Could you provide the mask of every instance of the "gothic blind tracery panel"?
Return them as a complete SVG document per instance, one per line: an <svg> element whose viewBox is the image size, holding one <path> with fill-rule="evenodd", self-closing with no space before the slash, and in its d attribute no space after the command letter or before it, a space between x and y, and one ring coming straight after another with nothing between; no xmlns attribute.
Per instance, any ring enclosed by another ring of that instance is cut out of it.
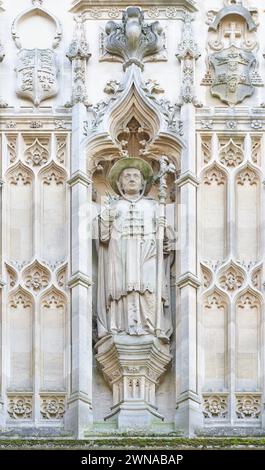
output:
<svg viewBox="0 0 265 470"><path fill-rule="evenodd" d="M259 236L258 231L260 224L260 199L259 178L255 171L251 168L246 167L236 177L236 230L237 252L237 258L239 259L256 261L259 257Z"/></svg>
<svg viewBox="0 0 265 470"><path fill-rule="evenodd" d="M9 323L10 367L10 372L9 389L19 390L20 389L31 389L33 384L33 304L30 296L20 288L11 297L9 303L9 311L8 315Z"/></svg>
<svg viewBox="0 0 265 470"><path fill-rule="evenodd" d="M202 252L205 259L212 259L210 260L222 259L225 257L226 249L226 194L227 190L226 185L226 177L223 171L216 165L205 171L203 179L202 198Z"/></svg>
<svg viewBox="0 0 265 470"><path fill-rule="evenodd" d="M9 171L7 175L8 186L7 189L7 239L7 249L9 259L19 262L32 260L34 246L33 231L34 227L33 220L34 216L33 195L33 176L30 170L21 163L19 163Z"/></svg>
<svg viewBox="0 0 265 470"><path fill-rule="evenodd" d="M237 391L252 390L258 390L259 384L260 355L260 304L257 298L252 293L248 292L238 298L236 309L236 387Z"/></svg>
<svg viewBox="0 0 265 470"><path fill-rule="evenodd" d="M203 386L204 390L222 390L226 388L227 384L227 312L227 306L220 294L217 292L213 292L212 294L208 295L203 304L203 336L204 372L204 382Z"/></svg>
<svg viewBox="0 0 265 470"><path fill-rule="evenodd" d="M55 289L51 289L41 300L41 390L64 390L65 386L65 350L66 346L65 329L65 324L66 320L65 313L65 300L63 295Z"/></svg>

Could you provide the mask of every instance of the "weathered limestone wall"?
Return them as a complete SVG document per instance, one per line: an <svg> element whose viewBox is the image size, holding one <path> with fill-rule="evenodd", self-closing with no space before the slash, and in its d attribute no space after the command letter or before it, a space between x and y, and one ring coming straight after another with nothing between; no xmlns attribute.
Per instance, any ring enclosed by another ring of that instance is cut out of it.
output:
<svg viewBox="0 0 265 470"><path fill-rule="evenodd" d="M259 1L203 0L138 1L145 18L138 16L136 23L141 38L145 37L145 48L138 42L131 53L120 37L112 45L109 34L116 24L127 25L122 13L131 5L124 1L46 0L0 1L0 126L1 136L0 187L1 201L0 276L1 313L0 362L0 425L2 430L46 428L49 432L70 432L81 438L88 432L105 432L117 429L117 421L104 421L113 404L113 383L104 377L97 361L97 295L98 272L97 243L92 227L110 188L106 177L113 162L130 152L149 162L157 175L162 154L176 166L176 175L168 178L167 199L167 218L177 234L170 283L173 331L170 341L171 361L162 377L138 368L123 370L113 361L113 381L127 374L129 380L153 380L156 385L156 408L164 418L150 425L148 432L167 432L176 430L191 435L199 429L203 432L261 432L264 428L264 161L264 102L265 62L262 38L265 34L265 10ZM153 186L149 196L158 199L158 188Z"/></svg>

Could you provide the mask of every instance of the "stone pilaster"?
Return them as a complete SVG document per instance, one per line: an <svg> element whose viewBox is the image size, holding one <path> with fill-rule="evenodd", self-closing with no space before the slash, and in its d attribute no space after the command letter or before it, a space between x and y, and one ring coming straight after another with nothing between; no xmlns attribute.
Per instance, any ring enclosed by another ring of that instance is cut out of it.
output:
<svg viewBox="0 0 265 470"><path fill-rule="evenodd" d="M92 298L91 275L89 271L91 252L90 241L85 220L89 206L89 202L91 195L91 186L90 181L86 174L86 158L81 146L82 132L82 124L86 114L86 109L83 104L79 103L73 107L73 125L72 148L71 177L68 182L71 189L71 277L68 284L71 290L71 377L70 381L71 389L65 421L66 429L73 431L77 437L82 438L84 430L88 428L92 421Z"/></svg>
<svg viewBox="0 0 265 470"><path fill-rule="evenodd" d="M182 174L177 182L179 191L181 228L180 229L179 274L177 284L179 291L179 316L177 324L177 348L176 352L177 376L177 401L176 428L182 430L188 435L192 435L197 427L202 425L202 417L197 380L198 367L197 360L197 290L200 284L197 274L197 189L198 181L194 173L195 167L194 117L194 109L192 104L184 104L182 108L182 119L186 130L187 148L183 151L182 162Z"/></svg>

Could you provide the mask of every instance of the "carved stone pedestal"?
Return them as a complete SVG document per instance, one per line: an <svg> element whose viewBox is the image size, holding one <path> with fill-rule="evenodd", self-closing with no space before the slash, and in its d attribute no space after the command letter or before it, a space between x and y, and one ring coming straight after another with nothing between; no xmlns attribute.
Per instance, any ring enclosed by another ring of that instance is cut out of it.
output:
<svg viewBox="0 0 265 470"><path fill-rule="evenodd" d="M164 419L156 407L155 391L161 377L171 360L168 344L164 344L157 338L151 335L135 336L130 336L125 334L106 337L99 341L96 346L97 352L96 358L99 366L106 380L111 387L113 392L113 405L111 409L111 413L105 417L105 420L116 421L119 429L140 428L148 428L154 422L158 422Z"/></svg>

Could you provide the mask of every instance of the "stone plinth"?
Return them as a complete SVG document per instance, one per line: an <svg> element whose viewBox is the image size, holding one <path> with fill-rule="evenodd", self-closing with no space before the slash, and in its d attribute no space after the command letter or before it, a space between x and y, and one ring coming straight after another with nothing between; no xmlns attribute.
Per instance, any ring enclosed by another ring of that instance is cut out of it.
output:
<svg viewBox="0 0 265 470"><path fill-rule="evenodd" d="M162 342L157 338L151 335L135 336L131 336L125 334L105 337L96 344L97 355L96 356L98 364L106 380L112 389L113 395L113 404L110 414L103 419L116 421L119 429L138 428L144 428L149 427L153 423L164 419L156 407L156 388L162 375L165 371L171 360L169 345Z"/></svg>

